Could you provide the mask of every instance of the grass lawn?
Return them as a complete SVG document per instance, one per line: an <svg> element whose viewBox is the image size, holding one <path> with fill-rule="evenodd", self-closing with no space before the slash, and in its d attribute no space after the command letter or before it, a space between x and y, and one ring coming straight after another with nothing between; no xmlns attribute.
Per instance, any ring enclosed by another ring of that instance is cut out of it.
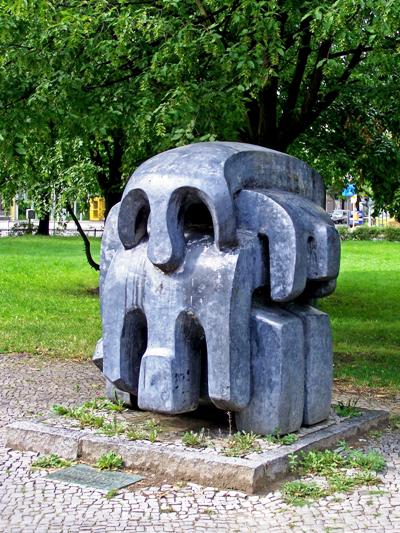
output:
<svg viewBox="0 0 400 533"><path fill-rule="evenodd" d="M73 358L90 358L97 340L101 336L98 297L92 292L98 285L98 275L86 263L81 240L77 238L62 238L19 237L0 239L0 353L23 352ZM334 331L335 351L335 377L351 379L359 385L392 387L400 391L400 243L364 241L345 241L342 246L342 265L337 291L318 305L330 315ZM94 256L98 255L100 242L96 239L93 243Z"/></svg>
<svg viewBox="0 0 400 533"><path fill-rule="evenodd" d="M342 245L342 256L341 271L336 292L326 299L320 301L319 307L330 314L334 334L335 376L341 378L348 378L360 385L392 387L400 391L400 243L379 241L344 241Z"/></svg>
<svg viewBox="0 0 400 533"><path fill-rule="evenodd" d="M100 330L99 303L97 295L92 292L98 285L98 275L86 262L81 238L36 237L0 238L0 353L25 352L75 358L90 357L96 342L101 335ZM92 240L94 257L99 256L100 240Z"/></svg>

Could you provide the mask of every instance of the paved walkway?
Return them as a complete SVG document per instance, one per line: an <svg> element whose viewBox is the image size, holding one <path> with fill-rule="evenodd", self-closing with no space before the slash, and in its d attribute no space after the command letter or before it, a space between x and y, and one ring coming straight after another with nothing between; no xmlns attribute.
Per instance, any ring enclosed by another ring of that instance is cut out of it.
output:
<svg viewBox="0 0 400 533"><path fill-rule="evenodd" d="M400 532L400 432L386 433L380 440L369 442L368 446L379 449L387 459L387 469L382 476L383 484L379 489L365 487L351 494L326 498L304 508L294 508L283 503L278 491L260 496L249 496L233 491L220 491L195 485L175 486L160 484L154 486L126 489L109 501L101 491L46 480L44 471L31 471L30 464L37 454L17 452L4 448L0 427L0 531L7 533L31 533L126 532L285 532L289 531L300 532ZM98 372L88 363L60 362L56 361L41 363L29 356L0 356L0 426L10 421L46 411L54 402L77 403L91 398L103 388Z"/></svg>

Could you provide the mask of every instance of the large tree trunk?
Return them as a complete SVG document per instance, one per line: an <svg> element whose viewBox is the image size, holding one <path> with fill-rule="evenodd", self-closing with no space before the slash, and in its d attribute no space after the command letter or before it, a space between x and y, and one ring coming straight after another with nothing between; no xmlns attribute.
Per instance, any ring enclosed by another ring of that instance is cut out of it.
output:
<svg viewBox="0 0 400 533"><path fill-rule="evenodd" d="M105 204L105 219L106 219L112 207L121 200L122 194L122 192L115 192L112 190L107 189L102 193L104 194ZM122 177L122 175L115 184L121 187Z"/></svg>
<svg viewBox="0 0 400 533"><path fill-rule="evenodd" d="M37 231L37 235L49 236L50 217L50 213L46 213L43 217L39 219L39 223Z"/></svg>

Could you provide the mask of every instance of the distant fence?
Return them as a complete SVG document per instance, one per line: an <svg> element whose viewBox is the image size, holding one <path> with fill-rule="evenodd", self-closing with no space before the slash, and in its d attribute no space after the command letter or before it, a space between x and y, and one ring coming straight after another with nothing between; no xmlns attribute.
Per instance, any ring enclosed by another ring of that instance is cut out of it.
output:
<svg viewBox="0 0 400 533"><path fill-rule="evenodd" d="M28 235L36 232L38 226L32 226L30 227L26 226L15 225L7 227L0 227L0 237L17 236ZM63 228L59 228L49 227L49 235L70 237L79 236L79 234L76 229ZM90 227L92 228L82 228L87 237L100 238L103 236L104 228Z"/></svg>

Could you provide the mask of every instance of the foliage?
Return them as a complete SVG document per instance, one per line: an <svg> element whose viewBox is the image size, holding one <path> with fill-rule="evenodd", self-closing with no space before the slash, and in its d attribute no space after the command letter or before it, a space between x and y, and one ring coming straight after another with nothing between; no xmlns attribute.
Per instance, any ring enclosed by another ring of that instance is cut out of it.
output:
<svg viewBox="0 0 400 533"><path fill-rule="evenodd" d="M106 493L105 498L109 500L117 496L119 493L118 489L111 489Z"/></svg>
<svg viewBox="0 0 400 533"><path fill-rule="evenodd" d="M293 458L291 465L292 470L304 474L310 474L328 476L336 472L340 469L346 469L357 468L366 471L381 472L384 468L386 463L382 455L375 451L363 452L359 450L354 450L346 446L342 446L340 450L331 450L303 452Z"/></svg>
<svg viewBox="0 0 400 533"><path fill-rule="evenodd" d="M361 226L357 227L353 230L343 226L337 228L339 233L342 240L385 240L389 241L400 242L400 227L393 227Z"/></svg>
<svg viewBox="0 0 400 533"><path fill-rule="evenodd" d="M73 198L73 191L85 194L97 187L115 202L126 179L136 165L158 151L198 140L227 139L248 141L292 153L308 161L330 180L342 183L349 174L363 186L372 186L378 207L388 204L393 213L399 214L399 55L398 42L399 3L391 0L338 0L334 2L279 0L202 0L88 1L70 0L67 4L49 0L33 0L29 2L3 2L0 7L1 48L0 53L0 137L3 166L2 177L6 190L23 183L43 203L56 188L62 198Z"/></svg>
<svg viewBox="0 0 400 533"><path fill-rule="evenodd" d="M391 414L389 420L389 427L393 430L400 430L400 415Z"/></svg>
<svg viewBox="0 0 400 533"><path fill-rule="evenodd" d="M152 443L156 442L159 434L161 430L160 424L154 419L150 419L139 425L137 427L129 426L126 431L126 437L130 440L148 440Z"/></svg>
<svg viewBox="0 0 400 533"><path fill-rule="evenodd" d="M84 408L96 410L101 410L121 412L124 410L124 405L122 401L118 399L111 401L109 399L102 397L98 398L94 398L93 400L85 401L82 405Z"/></svg>
<svg viewBox="0 0 400 533"><path fill-rule="evenodd" d="M41 468L45 469L50 468L60 468L67 467L71 466L72 462L62 458L57 455L58 454L53 453L53 454L41 456L39 458L32 462L32 468Z"/></svg>
<svg viewBox="0 0 400 533"><path fill-rule="evenodd" d="M101 470L118 470L123 468L124 462L121 456L112 452L107 452L109 453L102 454L99 458L95 465L95 466Z"/></svg>
<svg viewBox="0 0 400 533"><path fill-rule="evenodd" d="M102 416L94 415L92 411L82 406L74 407L69 407L57 404L52 406L52 411L57 415L76 420L80 423L81 427L87 427L99 429L102 429L106 423L106 419Z"/></svg>
<svg viewBox="0 0 400 533"><path fill-rule="evenodd" d="M297 435L293 433L284 435L280 435L278 430L274 433L269 435L267 435L264 437L267 441L273 443L273 444L286 445L290 445L294 443L298 440L298 436Z"/></svg>
<svg viewBox="0 0 400 533"><path fill-rule="evenodd" d="M310 481L308 482L297 480L284 483L282 490L283 498L287 503L298 506L302 506L314 500L317 500L326 495L326 491L315 482Z"/></svg>
<svg viewBox="0 0 400 533"><path fill-rule="evenodd" d="M261 448L257 441L257 439L260 437L252 432L247 433L243 431L236 433L229 438L223 450L224 455L232 457L242 457L247 455L251 453L260 452Z"/></svg>
<svg viewBox="0 0 400 533"><path fill-rule="evenodd" d="M181 439L183 444L188 447L203 448L208 446L208 440L205 434L204 427L198 432L190 431L184 432Z"/></svg>
<svg viewBox="0 0 400 533"><path fill-rule="evenodd" d="M375 451L364 452L352 449L344 442L338 450L311 451L306 453L302 452L298 455L292 455L289 460L292 471L308 476L318 476L319 480L298 480L285 483L282 488L283 499L287 502L294 505L304 505L314 500L331 495L337 492L349 492L358 486L369 485L377 485L382 482L375 474L382 471L385 467L386 463L382 455Z"/></svg>
<svg viewBox="0 0 400 533"><path fill-rule="evenodd" d="M360 416L362 414L361 412L356 406L357 401L353 402L350 400L345 404L344 402L340 401L339 401L337 405L334 406L334 409L337 415L341 417L350 417L348 418L356 417Z"/></svg>

